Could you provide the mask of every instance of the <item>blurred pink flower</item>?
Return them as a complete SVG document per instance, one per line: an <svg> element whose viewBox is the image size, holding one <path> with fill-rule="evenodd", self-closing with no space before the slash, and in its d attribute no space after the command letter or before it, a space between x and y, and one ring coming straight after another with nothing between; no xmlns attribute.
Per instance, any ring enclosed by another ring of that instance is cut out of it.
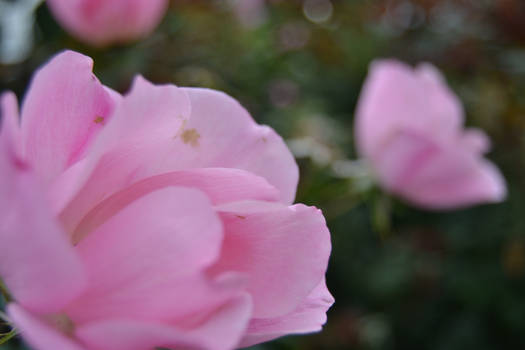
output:
<svg viewBox="0 0 525 350"><path fill-rule="evenodd" d="M386 60L373 63L361 95L357 111L355 128L358 151L369 163L380 184L388 191L406 199L416 205L432 209L445 209L470 205L485 202L497 202L503 200L506 194L506 187L502 176L497 168L483 157L490 147L489 139L480 129L463 129L464 115L461 103L447 86L443 78L436 68L428 64L423 64L413 69L399 62Z"/></svg>
<svg viewBox="0 0 525 350"><path fill-rule="evenodd" d="M37 350L109 349L142 350L158 347L171 348L230 349L266 341L286 334L319 331L326 320L326 311L334 301L323 281L331 248L329 233L320 210L300 204L293 205L299 170L282 139L269 127L257 125L245 109L229 96L214 90L153 85L140 77L136 78L130 92L124 97L102 85L92 73L92 59L73 52L65 52L55 57L35 75L22 107L20 127L15 96L7 92L1 99L4 119L0 137L0 274L16 300L8 306L9 316L29 344Z"/></svg>
<svg viewBox="0 0 525 350"><path fill-rule="evenodd" d="M127 42L149 35L161 20L168 6L168 0L47 0L48 6L59 22L77 38L95 46L104 46L109 44Z"/></svg>
<svg viewBox="0 0 525 350"><path fill-rule="evenodd" d="M244 27L249 28L255 28L263 24L267 17L267 9L266 0L230 0L233 11L238 20Z"/></svg>

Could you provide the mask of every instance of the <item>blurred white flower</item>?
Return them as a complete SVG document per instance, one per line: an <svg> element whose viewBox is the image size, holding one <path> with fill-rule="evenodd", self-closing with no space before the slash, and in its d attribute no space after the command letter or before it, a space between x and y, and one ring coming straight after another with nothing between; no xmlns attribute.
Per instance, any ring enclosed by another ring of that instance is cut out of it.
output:
<svg viewBox="0 0 525 350"><path fill-rule="evenodd" d="M16 1L0 0L0 63L7 64L17 63L25 59L29 54L33 45L33 35L34 13L38 5L44 0L20 0Z"/></svg>

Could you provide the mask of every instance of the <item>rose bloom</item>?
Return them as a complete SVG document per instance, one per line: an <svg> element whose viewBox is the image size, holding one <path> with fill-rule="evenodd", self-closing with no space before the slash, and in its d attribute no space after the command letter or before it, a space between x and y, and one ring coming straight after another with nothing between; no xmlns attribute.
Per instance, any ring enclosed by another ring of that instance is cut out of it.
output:
<svg viewBox="0 0 525 350"><path fill-rule="evenodd" d="M83 41L96 46L105 46L109 44L128 42L146 36L151 33L161 20L168 7L168 0L47 0L48 7L60 24L74 36Z"/></svg>
<svg viewBox="0 0 525 350"><path fill-rule="evenodd" d="M323 280L331 248L329 233L320 210L300 204L292 205L298 180L298 167L282 139L269 127L257 125L250 116L234 99L218 91L164 85L156 86L137 76L129 93L123 96L102 85L92 73L92 59L72 51L58 55L36 73L23 103L19 123L15 96L7 92L2 98L3 124L0 137L0 274L15 300L7 306L9 318L32 347L39 350L119 349L138 350L161 348L229 349L255 344L288 334L320 331L333 300Z"/></svg>
<svg viewBox="0 0 525 350"><path fill-rule="evenodd" d="M460 101L447 86L443 78L436 68L428 64L423 64L414 69L402 63L391 60L382 60L372 64L359 101L355 123L355 135L359 153L369 164L380 185L390 192L397 195L418 206L430 209L448 209L486 202L497 202L503 200L506 194L505 182L498 169L482 156L490 149L489 138L480 130L471 128L464 130L464 113Z"/></svg>

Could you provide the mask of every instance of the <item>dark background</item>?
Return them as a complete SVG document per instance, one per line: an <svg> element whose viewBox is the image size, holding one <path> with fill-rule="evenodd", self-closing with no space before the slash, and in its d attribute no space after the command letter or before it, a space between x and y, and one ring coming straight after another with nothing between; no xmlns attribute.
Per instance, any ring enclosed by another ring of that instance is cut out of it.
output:
<svg viewBox="0 0 525 350"><path fill-rule="evenodd" d="M189 1L173 1L169 12L155 33L147 39L131 45L99 49L85 47L62 30L42 4L37 11L35 46L29 58L20 64L0 66L0 90L11 89L21 98L35 69L58 51L69 47L95 58L95 72L103 83L121 92L126 91L134 75L140 73L155 83L174 83L180 86L205 86L225 91L242 102L258 122L270 125L289 141L301 167L301 179L297 200L323 209L332 233L333 253L328 273L328 285L336 299L323 332L315 335L289 337L256 347L260 349L452 350L525 349L525 104L525 1L519 0L365 0L266 1L262 13L246 13L236 16L229 1ZM351 160L356 158L353 141L353 113L369 62L380 57L394 57L410 63L429 61L444 72L449 83L465 104L467 124L484 129L493 139L493 150L488 156L500 167L508 182L509 196L503 204L479 206L464 210L434 213L417 210L374 189L365 191L367 180L347 175L353 170ZM4 349L18 349L16 341Z"/></svg>

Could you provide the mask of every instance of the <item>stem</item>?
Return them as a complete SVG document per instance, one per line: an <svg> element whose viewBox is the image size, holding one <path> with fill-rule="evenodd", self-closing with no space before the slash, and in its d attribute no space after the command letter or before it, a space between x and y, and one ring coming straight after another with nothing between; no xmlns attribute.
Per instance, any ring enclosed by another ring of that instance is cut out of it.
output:
<svg viewBox="0 0 525 350"><path fill-rule="evenodd" d="M4 333L0 333L0 346L6 343L17 335L18 333L17 329L12 326L10 320L7 315L0 311L0 329L5 326L11 328L10 332Z"/></svg>
<svg viewBox="0 0 525 350"><path fill-rule="evenodd" d="M16 329L13 329L9 332L4 334L0 334L0 345L2 345L6 343L17 335L18 333Z"/></svg>
<svg viewBox="0 0 525 350"><path fill-rule="evenodd" d="M11 300L12 302L12 298L9 292L8 292L7 288L2 280L0 278L0 294L4 297L5 301L9 303Z"/></svg>
<svg viewBox="0 0 525 350"><path fill-rule="evenodd" d="M385 241L391 233L391 200L389 196L382 193L375 203L373 216L373 223L382 241Z"/></svg>

